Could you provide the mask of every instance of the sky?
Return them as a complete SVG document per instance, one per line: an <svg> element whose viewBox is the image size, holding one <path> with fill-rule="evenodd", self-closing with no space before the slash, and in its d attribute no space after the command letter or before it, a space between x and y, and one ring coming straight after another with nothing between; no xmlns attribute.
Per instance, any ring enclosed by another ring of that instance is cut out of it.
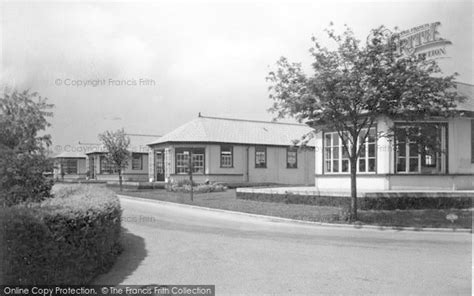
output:
<svg viewBox="0 0 474 296"><path fill-rule="evenodd" d="M447 58L438 60L445 74L459 73L458 81L473 84L473 24L474 14L472 1L271 1L265 0L245 1L197 1L86 2L0 1L0 83L21 90L28 89L38 92L56 106L48 133L52 135L54 147L74 146L80 143L98 143L97 135L103 131L123 128L131 134L163 135L198 116L199 111L204 116L228 117L258 120L271 120L275 116L267 111L272 103L268 96L268 83L265 79L281 55L293 62L301 62L306 72L311 75L311 35L330 47L324 31L332 21L339 30L346 24L352 28L358 38L364 40L371 30L381 25L391 28L407 29L427 23L441 21L440 36L453 42L447 48Z"/></svg>

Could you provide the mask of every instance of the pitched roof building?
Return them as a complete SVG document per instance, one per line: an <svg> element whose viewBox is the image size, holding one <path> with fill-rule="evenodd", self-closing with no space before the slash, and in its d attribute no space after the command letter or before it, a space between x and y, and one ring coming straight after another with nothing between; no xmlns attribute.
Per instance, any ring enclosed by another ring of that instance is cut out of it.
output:
<svg viewBox="0 0 474 296"><path fill-rule="evenodd" d="M86 179L86 155L80 152L68 151L63 151L53 157L54 161L54 169L53 171L54 179L59 180L59 179L63 180L65 179L69 180L74 179Z"/></svg>
<svg viewBox="0 0 474 296"><path fill-rule="evenodd" d="M309 126L301 124L249 120L225 118L197 116L198 117L154 141L148 144L152 145L171 142L192 142L225 143L278 146L284 146L293 145L296 141L300 141L302 137L313 132ZM314 147L314 143L310 141L307 145Z"/></svg>
<svg viewBox="0 0 474 296"><path fill-rule="evenodd" d="M314 161L314 145L309 136L313 131L310 127L300 124L273 122L211 117L200 116L150 143L151 151L149 155L149 173L150 181L170 181L188 178L189 166L189 157L191 157L193 170L196 180L204 182L205 180L232 183L240 183L244 182L255 183L308 184L313 183ZM301 145L303 138L306 138L307 145ZM305 147L296 148L295 144Z"/></svg>
<svg viewBox="0 0 474 296"><path fill-rule="evenodd" d="M123 170L123 180L130 182L144 182L148 181L148 159L149 149L146 144L157 136L146 135L128 134L127 135L130 139L129 151L131 155L126 167ZM99 144L91 149L86 154L88 159L87 160L86 167L90 178L96 180L116 182L119 177L114 165L107 160L106 155L106 148L102 145Z"/></svg>

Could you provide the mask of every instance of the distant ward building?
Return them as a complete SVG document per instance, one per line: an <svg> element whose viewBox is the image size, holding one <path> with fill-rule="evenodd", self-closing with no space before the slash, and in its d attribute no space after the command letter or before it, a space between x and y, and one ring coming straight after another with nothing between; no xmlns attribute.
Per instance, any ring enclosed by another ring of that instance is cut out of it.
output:
<svg viewBox="0 0 474 296"><path fill-rule="evenodd" d="M301 185L307 185L314 184L314 143L310 142L302 147L294 144L313 131L306 125L198 116L191 121L150 143L148 175L150 182L159 181L177 181L189 178L190 158L194 180L199 183L206 181L232 183L271 183Z"/></svg>

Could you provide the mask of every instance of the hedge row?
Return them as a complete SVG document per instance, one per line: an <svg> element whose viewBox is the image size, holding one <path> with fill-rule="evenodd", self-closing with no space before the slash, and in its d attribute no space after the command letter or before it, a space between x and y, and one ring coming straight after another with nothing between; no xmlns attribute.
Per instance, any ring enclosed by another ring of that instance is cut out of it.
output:
<svg viewBox="0 0 474 296"><path fill-rule="evenodd" d="M86 185L75 185L55 192L55 197L41 203L26 205L20 205L0 210L0 229L2 237L0 244L3 268L3 283L10 285L39 285L43 284L58 285L77 285L89 283L96 275L105 271L111 267L120 251L119 239L121 230L120 222L121 218L121 211L119 201L112 192L104 188L99 188Z"/></svg>
<svg viewBox="0 0 474 296"><path fill-rule="evenodd" d="M237 198L251 200L269 202L276 202L290 204L304 204L317 206L344 207L348 206L350 201L348 197L336 196L322 196L308 195L287 193L287 194L258 193L244 192L236 192Z"/></svg>
<svg viewBox="0 0 474 296"><path fill-rule="evenodd" d="M363 197L358 199L358 207L362 210L393 210L397 209L401 210L414 209L468 209L473 207L474 196L462 195L450 196L446 195L428 196L416 196L408 194L400 194L391 196Z"/></svg>
<svg viewBox="0 0 474 296"><path fill-rule="evenodd" d="M465 195L447 196L449 195L425 196L418 196L411 194L398 194L400 195L360 197L358 199L358 208L362 210L394 210L398 209L402 210L409 209L467 209L473 207L474 196ZM279 194L248 192L236 192L237 198L251 200L269 202L276 202L290 204L304 204L318 206L325 206L345 208L349 206L350 202L350 198L346 196L327 196L305 195L289 193L285 194Z"/></svg>

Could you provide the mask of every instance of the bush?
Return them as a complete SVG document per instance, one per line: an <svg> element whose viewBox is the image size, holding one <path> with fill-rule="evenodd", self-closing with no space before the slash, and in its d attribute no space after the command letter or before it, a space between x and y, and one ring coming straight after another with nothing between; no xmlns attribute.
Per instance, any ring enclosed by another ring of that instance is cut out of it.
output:
<svg viewBox="0 0 474 296"><path fill-rule="evenodd" d="M219 184L202 184L193 189L198 193L202 193L217 192L222 192L228 189L223 185Z"/></svg>
<svg viewBox="0 0 474 296"><path fill-rule="evenodd" d="M111 267L120 251L119 239L121 230L120 221L122 215L118 198L109 190L92 186L82 185L77 185L69 188L63 188L56 192L54 198L36 204L20 205L13 206L2 210L0 221L2 239L0 247L2 256L3 276L2 283L13 285L39 285L43 284L58 285L62 284L71 285L87 284L98 274L103 272Z"/></svg>
<svg viewBox="0 0 474 296"><path fill-rule="evenodd" d="M40 154L18 153L10 149L0 149L2 156L0 159L0 203L6 206L10 206L24 202L38 202L50 197L50 191L53 185L53 180L47 178L43 173L47 167L47 160L44 156Z"/></svg>
<svg viewBox="0 0 474 296"><path fill-rule="evenodd" d="M182 187L191 185L191 181L188 179L183 179L178 181L174 184L178 187ZM192 184L194 186L198 185L197 184L193 179Z"/></svg>
<svg viewBox="0 0 474 296"><path fill-rule="evenodd" d="M46 149L51 143L51 136L43 133L50 125L47 118L53 114L48 111L54 106L47 102L46 98L41 97L38 93L26 91L21 92L7 87L3 89L0 97L0 206L8 206L25 202L37 202L49 197L52 181L47 179L43 173L52 170L52 161L46 157Z"/></svg>
<svg viewBox="0 0 474 296"><path fill-rule="evenodd" d="M221 192L227 190L227 187L220 183L202 184L198 184L193 181L193 192L198 193ZM169 191L174 192L190 192L191 190L191 181L187 179L186 179L166 185L166 189Z"/></svg>

